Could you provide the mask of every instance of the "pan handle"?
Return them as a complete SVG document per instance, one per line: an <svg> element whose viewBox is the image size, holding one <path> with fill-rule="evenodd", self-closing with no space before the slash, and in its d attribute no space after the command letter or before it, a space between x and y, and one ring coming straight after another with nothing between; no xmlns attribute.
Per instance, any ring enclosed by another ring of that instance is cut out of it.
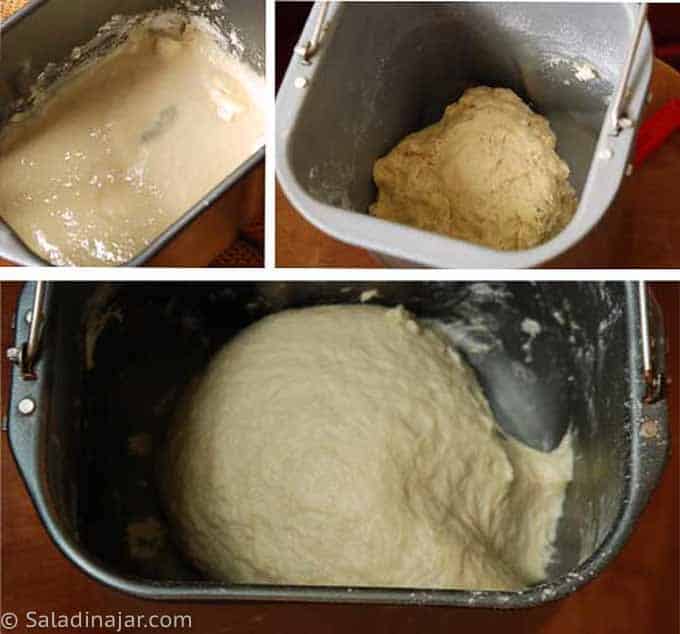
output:
<svg viewBox="0 0 680 634"><path fill-rule="evenodd" d="M638 13L636 17L635 27L631 44L629 48L623 68L621 77L612 101L611 112L611 123L610 136L618 136L621 130L632 127L633 123L630 118L626 116L627 98L630 88L629 83L642 32L646 23L647 11L647 2L642 2L639 6Z"/></svg>
<svg viewBox="0 0 680 634"><path fill-rule="evenodd" d="M36 361L38 357L40 348L40 341L46 316L45 311L45 299L47 292L47 281L36 281L32 309L25 317L30 326L27 341L17 346L9 348L6 353L9 361L18 367L24 380L35 380L37 377L34 370Z"/></svg>
<svg viewBox="0 0 680 634"><path fill-rule="evenodd" d="M303 64L309 64L311 59L319 48L326 24L326 19L330 2L323 1L315 4L318 5L318 13L317 18L311 38L306 42L297 45L294 50L295 54L299 56Z"/></svg>
<svg viewBox="0 0 680 634"><path fill-rule="evenodd" d="M664 398L666 341L662 312L660 307L644 282L639 282L640 324L641 328L643 377L641 401L638 419L633 430L635 437L632 450L637 454L638 460L634 461L638 474L632 479L636 484L633 490L631 500L631 511L635 517L641 512L654 489L658 484L667 460L670 443L670 435L667 406L669 402Z"/></svg>
<svg viewBox="0 0 680 634"><path fill-rule="evenodd" d="M14 365L11 376L6 428L9 436L9 444L20 472L32 497L36 502L40 496L39 439L41 428L40 420L43 412L45 371L38 354L49 292L45 282L26 282L17 302L15 321L14 347L7 350L7 356Z"/></svg>
<svg viewBox="0 0 680 634"><path fill-rule="evenodd" d="M659 401L663 396L665 380L665 360L666 346L662 315L660 307L652 295L648 290L644 281L639 281L639 290L640 327L642 350L643 378L645 389L642 402L649 404Z"/></svg>

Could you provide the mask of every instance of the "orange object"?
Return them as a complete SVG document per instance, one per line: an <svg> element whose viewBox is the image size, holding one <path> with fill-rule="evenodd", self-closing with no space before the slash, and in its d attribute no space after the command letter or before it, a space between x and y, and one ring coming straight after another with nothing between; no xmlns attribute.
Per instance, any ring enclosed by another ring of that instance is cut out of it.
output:
<svg viewBox="0 0 680 634"><path fill-rule="evenodd" d="M636 168L643 163L647 158L651 154L663 145L667 138L674 132L680 128L680 98L672 99L658 110L650 117L643 122L638 135L633 164Z"/></svg>

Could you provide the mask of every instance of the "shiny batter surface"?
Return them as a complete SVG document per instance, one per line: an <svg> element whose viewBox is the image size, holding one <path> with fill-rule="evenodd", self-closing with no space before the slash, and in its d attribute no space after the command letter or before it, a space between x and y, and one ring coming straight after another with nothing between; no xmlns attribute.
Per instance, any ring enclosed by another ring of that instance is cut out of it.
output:
<svg viewBox="0 0 680 634"><path fill-rule="evenodd" d="M157 22L143 21L132 29L125 43L103 58L88 65L60 85L33 113L7 125L0 135L0 215L31 250L55 265L116 265L130 260L262 145L264 132L264 79L224 49L213 32L192 18L179 29L158 29Z"/></svg>

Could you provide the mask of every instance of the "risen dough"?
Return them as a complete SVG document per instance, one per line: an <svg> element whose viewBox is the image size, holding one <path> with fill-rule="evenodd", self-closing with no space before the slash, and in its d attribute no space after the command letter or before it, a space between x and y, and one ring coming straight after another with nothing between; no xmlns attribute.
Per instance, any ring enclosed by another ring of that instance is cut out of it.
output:
<svg viewBox="0 0 680 634"><path fill-rule="evenodd" d="M501 437L475 377L461 359L433 332L420 327L403 309L338 306L285 311L263 319L242 332L220 351L188 394L171 433L162 460L161 490L172 523L187 554L210 576L234 582L470 588L480 589L519 588L543 578L572 463L569 439L553 454L542 454Z"/></svg>
<svg viewBox="0 0 680 634"><path fill-rule="evenodd" d="M402 140L388 155L374 163L374 179L379 190L378 200L369 210L375 216L503 250L528 248L543 243L561 231L573 216L576 206L576 195L568 180L569 169L555 152L556 140L546 119L536 114L511 90L479 87L467 90L459 101L448 107L439 122Z"/></svg>

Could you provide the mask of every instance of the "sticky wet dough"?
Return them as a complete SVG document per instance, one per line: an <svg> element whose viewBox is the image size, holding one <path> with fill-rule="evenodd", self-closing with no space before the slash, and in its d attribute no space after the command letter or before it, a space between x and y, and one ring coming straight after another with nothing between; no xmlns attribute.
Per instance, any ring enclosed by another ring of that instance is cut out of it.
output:
<svg viewBox="0 0 680 634"><path fill-rule="evenodd" d="M466 91L459 100L447 108L442 119L434 125L406 137L388 155L375 162L373 174L379 192L377 200L370 209L371 215L501 250L527 249L542 244L559 233L571 219L577 207L576 195L569 181L569 168L556 152L556 139L546 119L535 113L510 89L476 87Z"/></svg>
<svg viewBox="0 0 680 634"><path fill-rule="evenodd" d="M136 255L262 145L264 130L264 79L226 50L213 33L192 17L180 30L158 30L145 21L132 28L125 43L103 58L89 64L55 90L34 113L7 125L0 135L0 216L31 249L54 265L120 265Z"/></svg>
<svg viewBox="0 0 680 634"><path fill-rule="evenodd" d="M447 343L401 308L390 309L374 306L328 306L285 311L265 318L246 329L219 351L203 375L189 388L172 427L160 462L160 490L176 539L196 565L211 577L229 582L486 589L518 589L545 578L566 487L572 476L571 435L550 455L535 451L501 434L473 372Z"/></svg>

